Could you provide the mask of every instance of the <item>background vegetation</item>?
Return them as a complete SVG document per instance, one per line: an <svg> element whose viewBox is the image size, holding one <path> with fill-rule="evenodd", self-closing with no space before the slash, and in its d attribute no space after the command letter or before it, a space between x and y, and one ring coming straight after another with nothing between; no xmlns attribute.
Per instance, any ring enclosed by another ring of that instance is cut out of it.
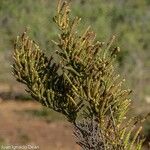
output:
<svg viewBox="0 0 150 150"><path fill-rule="evenodd" d="M133 96L134 101L137 108L136 113L143 113L147 111L150 107L150 41L150 0L82 0L72 0L73 14L78 16L82 18L82 22L83 26L80 27L81 29L86 26L91 25L97 34L97 38L101 41L107 41L114 33L117 37L116 44L120 46L121 50L118 60L119 71L124 77L127 81L128 86L134 91ZM1 84L5 82L12 86L16 83L11 75L11 70L10 65L13 42L16 36L23 31L24 31L25 27L28 27L31 35L48 54L52 52L55 48L50 40L53 39L55 40L56 35L56 30L55 25L52 21L52 17L54 16L56 1L50 0L0 0L0 67L0 80ZM147 125L145 129L150 130L150 125Z"/></svg>
<svg viewBox="0 0 150 150"><path fill-rule="evenodd" d="M136 92L135 96L136 101L140 101L144 100L149 97L149 93L150 87L147 86L150 84L149 72L150 58L150 25L150 4L149 0L131 0L76 0L72 2L73 4L73 13L83 18L82 22L84 26L91 24L97 34L97 39L107 41L111 35L115 34L117 37L117 43L121 48L121 52L120 56L118 60L120 71L125 77L128 80L131 87ZM30 0L0 0L0 36L1 34L0 43L0 51L1 55L0 64L1 69L0 74L0 81L8 81L8 77L11 81L10 70L10 68L5 58L9 58L11 52L14 39L16 35L24 31L25 27L29 27L32 36L40 45L44 49L50 52L54 50L53 44L49 41L56 38L56 29L54 23L52 22L52 18L54 14L56 3L51 0L36 0L38 1Z"/></svg>

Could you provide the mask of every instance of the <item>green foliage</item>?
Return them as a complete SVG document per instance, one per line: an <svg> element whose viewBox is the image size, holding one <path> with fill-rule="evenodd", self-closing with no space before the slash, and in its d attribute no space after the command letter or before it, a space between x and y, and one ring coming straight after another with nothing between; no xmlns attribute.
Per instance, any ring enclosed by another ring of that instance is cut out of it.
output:
<svg viewBox="0 0 150 150"><path fill-rule="evenodd" d="M70 16L70 8L68 3L59 1L57 9L57 15L53 18L60 32L57 42L53 41L59 49L55 53L55 54L61 62L56 61L53 54L49 59L35 42L28 37L25 31L22 36L18 37L14 46L14 58L13 71L14 75L18 81L26 85L28 89L27 90L35 100L39 101L43 105L47 107L63 114L67 117L69 122L71 122L77 129L79 121L83 118L91 120L94 118L95 125L96 123L100 131L99 133L102 137L100 142L101 142L104 149L125 150L140 150L143 142L144 141L139 139L139 134L142 128L135 129L135 122L132 118L127 120L126 115L130 105L129 95L132 91L123 89L122 85L124 81L116 73L113 62L117 54L120 50L119 47L115 47L113 44L115 37L113 36L107 43L96 41L96 35L89 26L82 35L78 30L78 25L81 19L77 17L72 19ZM80 128L81 134L84 135L83 129ZM130 136L133 132L135 133L133 137ZM87 133L85 137L89 138Z"/></svg>
<svg viewBox="0 0 150 150"><path fill-rule="evenodd" d="M0 23L1 21L0 28L0 33L4 35L3 38L0 38L0 51L7 50L11 49L12 42L14 41L14 36L16 36L16 30L17 32L21 32L25 29L23 28L26 27L32 28L32 32L30 34L37 39L40 44L44 49L48 49L48 39L54 37L55 31L54 26L50 26L49 16L54 14L54 9L49 9L49 7L53 8L53 4L52 1L46 0L43 3L43 0L33 1L35 0L22 0L24 1L16 0L1 0L0 3ZM40 34L37 35L37 31L38 31L41 30Z"/></svg>
<svg viewBox="0 0 150 150"><path fill-rule="evenodd" d="M147 139L149 143L150 139L150 119L147 119L144 125L144 132L145 134L148 138Z"/></svg>
<svg viewBox="0 0 150 150"><path fill-rule="evenodd" d="M83 18L83 25L80 25L80 30L84 28L84 24L91 24L97 34L98 32L97 39L104 40L108 39L112 34L116 34L118 42L122 50L117 58L119 63L119 67L120 73L124 75L127 80L128 85L135 90L134 98L136 101L145 99L145 95L149 95L150 74L149 70L150 60L150 55L149 51L150 47L150 38L149 34L150 30L150 14L149 16L150 5L149 0L137 0L133 1L129 0L72 0L73 6L73 12L74 14ZM17 33L23 31L25 26L31 28L30 34L39 44L45 51L45 49L49 52L54 50L53 46L49 44L49 39L56 39L56 30L52 22L50 17L54 15L54 9L55 1L51 0L37 0L39 1L31 0L0 0L0 34L3 35L0 39L0 52L2 52L1 57L5 57L5 56L12 47L11 46ZM0 74L0 81L8 81L10 69L9 65L7 60L2 58L0 62L1 71Z"/></svg>

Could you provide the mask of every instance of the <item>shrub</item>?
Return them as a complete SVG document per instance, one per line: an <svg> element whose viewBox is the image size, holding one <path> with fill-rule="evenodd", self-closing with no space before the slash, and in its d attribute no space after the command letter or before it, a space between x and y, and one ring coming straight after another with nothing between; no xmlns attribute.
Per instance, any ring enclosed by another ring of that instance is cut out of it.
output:
<svg viewBox="0 0 150 150"><path fill-rule="evenodd" d="M32 97L43 105L65 115L68 120L74 127L74 134L77 139L77 143L85 150L99 149L106 150L140 150L142 147L143 139L141 140L139 136L142 127L136 128L136 120L126 118L131 101L129 97L131 90L123 89L122 85L124 81L117 74L114 67L114 59L120 50L119 47L115 47L113 44L115 37L113 36L106 44L103 42L95 41L96 34L88 27L83 34L78 33L78 25L81 19L76 16L73 20L70 16L70 10L69 3L65 2L59 1L57 8L57 15L53 18L60 32L58 36L58 41L53 41L59 49L49 59L46 55L33 40L28 37L26 32L18 37L14 45L14 56L13 73L17 80L27 86L27 91ZM56 57L54 56L55 54L60 61L56 61ZM134 137L130 136L134 131Z"/></svg>

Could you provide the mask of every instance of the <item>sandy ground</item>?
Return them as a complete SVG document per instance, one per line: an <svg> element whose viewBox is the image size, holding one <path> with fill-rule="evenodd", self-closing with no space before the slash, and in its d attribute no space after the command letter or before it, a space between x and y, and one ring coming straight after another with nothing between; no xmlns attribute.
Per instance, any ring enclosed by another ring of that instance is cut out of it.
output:
<svg viewBox="0 0 150 150"><path fill-rule="evenodd" d="M67 122L63 121L57 121L48 123L48 122L37 117L33 117L26 115L22 115L21 111L26 110L37 109L41 107L39 103L33 102L27 101L29 102L11 101L2 101L1 99L0 108L0 138L1 148L2 150L2 146L17 145L33 145L38 146L35 149L39 147L40 150L79 150L79 148L75 143L73 137L71 128Z"/></svg>
<svg viewBox="0 0 150 150"><path fill-rule="evenodd" d="M34 116L28 113L26 113L28 109L29 110L41 110L42 106L38 103L34 101L20 101L22 96L24 96L23 97L27 95L24 91L24 87L19 84L13 85L15 84L13 84L9 86L4 84L0 84L0 150L4 150L4 148L8 150L13 150L14 147L12 148L5 147L8 146L16 146L14 145L23 146L27 146L27 145L31 146L26 149L21 148L21 149L22 150L29 150L27 149L34 150L80 150L79 146L76 145L74 138L72 134L73 134L71 126L65 121L57 118L56 120L52 120L48 121L44 119L37 116ZM140 108L139 112L137 109L137 112L141 113L141 111L140 110L149 110L149 105L147 106L141 106ZM14 150L20 150L18 147ZM150 150L149 148L148 148L144 150Z"/></svg>

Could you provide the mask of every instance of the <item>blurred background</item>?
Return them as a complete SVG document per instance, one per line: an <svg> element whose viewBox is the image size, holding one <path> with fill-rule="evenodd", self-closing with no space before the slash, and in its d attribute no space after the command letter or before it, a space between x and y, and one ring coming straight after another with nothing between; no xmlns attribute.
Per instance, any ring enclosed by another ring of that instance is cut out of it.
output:
<svg viewBox="0 0 150 150"><path fill-rule="evenodd" d="M16 82L11 72L12 57L13 47L13 43L17 35L20 35L25 29L27 26L30 35L48 55L55 50L55 46L51 43L51 39L56 40L58 31L51 18L55 15L57 1L51 0L0 0L0 78L0 115L1 119L0 124L0 145L13 144L32 144L39 145L41 150L60 149L78 149L73 140L71 128L68 129L68 125L63 117L40 106L38 103L31 101L31 97L26 94L23 86ZM79 30L83 31L88 25L91 25L93 29L97 34L97 39L100 41L108 41L113 34L117 36L116 44L120 47L121 51L117 59L117 65L118 71L126 81L126 86L133 90L132 99L132 110L130 114L143 116L150 111L150 0L72 0L72 12L73 16L78 16L82 18L81 25ZM145 144L148 150L148 142L150 142L150 118L144 124L143 132L147 138Z"/></svg>

